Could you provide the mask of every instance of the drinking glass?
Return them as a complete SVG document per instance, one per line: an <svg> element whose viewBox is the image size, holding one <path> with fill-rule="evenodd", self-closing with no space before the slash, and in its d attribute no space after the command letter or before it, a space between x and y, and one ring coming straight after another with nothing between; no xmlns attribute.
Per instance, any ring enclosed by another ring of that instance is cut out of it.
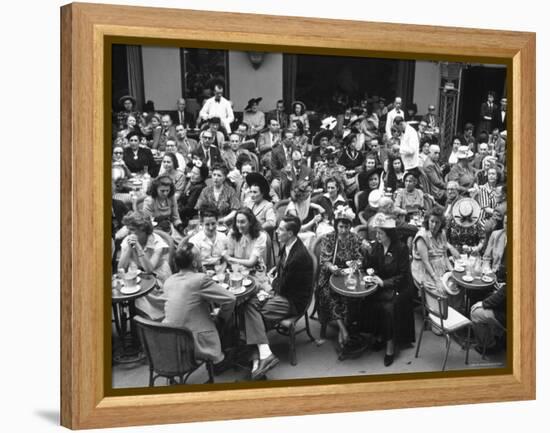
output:
<svg viewBox="0 0 550 433"><path fill-rule="evenodd" d="M355 273L351 273L346 277L345 281L345 285L347 290L355 290L357 285L357 279L354 274Z"/></svg>

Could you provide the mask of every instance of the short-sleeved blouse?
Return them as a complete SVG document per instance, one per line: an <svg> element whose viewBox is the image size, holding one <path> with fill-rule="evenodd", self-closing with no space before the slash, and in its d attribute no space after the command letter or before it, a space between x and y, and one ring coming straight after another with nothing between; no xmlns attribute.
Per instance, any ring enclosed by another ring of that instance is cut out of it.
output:
<svg viewBox="0 0 550 433"><path fill-rule="evenodd" d="M243 235L238 241L231 235L229 236L228 243L228 252L229 256L241 259L247 259L254 255L265 263L266 255L267 236L266 232L260 231L258 238L253 239L248 235Z"/></svg>

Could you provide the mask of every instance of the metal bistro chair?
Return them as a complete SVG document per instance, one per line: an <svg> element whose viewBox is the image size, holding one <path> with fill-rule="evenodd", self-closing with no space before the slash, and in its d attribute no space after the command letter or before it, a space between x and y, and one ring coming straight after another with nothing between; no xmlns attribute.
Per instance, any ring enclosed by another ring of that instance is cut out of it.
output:
<svg viewBox="0 0 550 433"><path fill-rule="evenodd" d="M318 309L318 304L317 285L319 277L320 269L320 253L321 243L324 235L316 238L313 245L312 252L315 257L317 265L316 270L314 277L313 291L315 298L314 307L309 317L312 319L317 320L316 314Z"/></svg>
<svg viewBox="0 0 550 433"><path fill-rule="evenodd" d="M311 341L315 341L315 339L312 335L309 325L308 311L313 297L315 282L314 280L310 289L310 294L308 302L303 311L301 311L295 316L283 319L276 324L274 328L279 334L290 337L289 346L289 352L290 362L293 367L297 364L296 351L296 335L305 331ZM315 276L317 272L317 260L310 251L310 256L312 257L313 265L313 276ZM297 331L297 324L302 317L304 318L305 324L303 328Z"/></svg>
<svg viewBox="0 0 550 433"><path fill-rule="evenodd" d="M469 363L469 352L471 336L472 322L466 317L448 305L448 299L437 292L435 287L430 283L425 282L421 284L421 295L425 313L424 316L424 324L421 328L415 355L417 359L419 352L422 338L426 324L429 324L442 332L446 339L446 351L442 369L443 372L446 366L451 342L450 335L468 326L468 335L465 343L466 351L465 364Z"/></svg>
<svg viewBox="0 0 550 433"><path fill-rule="evenodd" d="M174 327L135 316L134 318L140 339L149 364L149 386L153 387L157 378L164 377L172 384L176 382L175 377L179 378L179 384L185 384L190 376L194 372L206 362L206 366L209 379L206 383L213 383L213 367L210 361L196 360L195 355L194 342L191 332L186 329Z"/></svg>

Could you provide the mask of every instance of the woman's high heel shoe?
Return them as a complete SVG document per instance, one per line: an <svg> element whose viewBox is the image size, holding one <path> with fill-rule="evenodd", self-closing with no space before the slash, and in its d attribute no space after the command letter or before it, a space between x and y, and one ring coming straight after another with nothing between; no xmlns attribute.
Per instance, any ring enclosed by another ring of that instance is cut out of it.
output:
<svg viewBox="0 0 550 433"><path fill-rule="evenodd" d="M384 359L384 365L387 367L391 365L393 363L394 359L394 354L388 355L390 354L385 354Z"/></svg>

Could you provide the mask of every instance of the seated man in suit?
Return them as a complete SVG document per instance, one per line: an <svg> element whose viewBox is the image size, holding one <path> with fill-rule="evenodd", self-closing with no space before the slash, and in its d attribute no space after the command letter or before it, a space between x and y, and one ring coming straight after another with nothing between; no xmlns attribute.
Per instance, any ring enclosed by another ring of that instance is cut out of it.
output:
<svg viewBox="0 0 550 433"><path fill-rule="evenodd" d="M213 145L214 136L211 130L208 129L201 132L199 140L200 142L200 147L193 152L192 156L200 159L203 164L210 168L217 164L222 164L224 163L219 150L217 146Z"/></svg>
<svg viewBox="0 0 550 433"><path fill-rule="evenodd" d="M166 280L163 288L165 301L163 322L170 325L189 329L192 333L195 346L195 355L198 359L209 360L215 363L219 363L224 360L220 338L212 316L211 305L219 306L218 319L227 321L232 315L235 304L235 297L227 290L213 281L210 277L199 271L202 267L200 251L191 243L186 243L179 247L174 256L175 265L179 269L178 273L171 276Z"/></svg>
<svg viewBox="0 0 550 433"><path fill-rule="evenodd" d="M273 295L267 299L260 300L257 296L252 298L245 304L244 313L244 321L247 345L257 345L258 349L259 359L254 360L251 375L253 380L263 377L269 370L277 365L279 360L271 351L265 328L283 319L299 314L304 311L310 298L313 280L313 262L309 253L298 236L301 226L300 220L294 216L285 216L276 230L281 247L281 251L275 277L272 284Z"/></svg>
<svg viewBox="0 0 550 433"><path fill-rule="evenodd" d="M196 122L196 116L190 111L186 109L186 101L184 98L180 98L177 100L176 107L177 107L176 111L175 111L170 114L175 125L179 124L184 125L188 128L195 128Z"/></svg>

